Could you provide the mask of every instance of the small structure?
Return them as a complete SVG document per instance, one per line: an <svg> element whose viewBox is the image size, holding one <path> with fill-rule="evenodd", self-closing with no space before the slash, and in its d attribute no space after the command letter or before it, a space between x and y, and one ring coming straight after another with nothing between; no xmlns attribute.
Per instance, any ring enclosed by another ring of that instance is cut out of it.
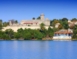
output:
<svg viewBox="0 0 77 59"><path fill-rule="evenodd" d="M69 20L68 23L68 24L70 28L75 26L76 24L77 26L77 20L72 20L74 21Z"/></svg>
<svg viewBox="0 0 77 59"><path fill-rule="evenodd" d="M58 28L60 24L61 23L56 23L55 26L55 28Z"/></svg>
<svg viewBox="0 0 77 59"><path fill-rule="evenodd" d="M14 25L15 26L20 24L16 23L16 20L12 20L14 19L10 20L9 21L9 25L12 26Z"/></svg>
<svg viewBox="0 0 77 59"><path fill-rule="evenodd" d="M54 33L53 40L55 39L55 40L59 39L57 40L61 39L60 40L72 39L72 37L73 31L70 29L67 30L63 29L61 30L60 30Z"/></svg>

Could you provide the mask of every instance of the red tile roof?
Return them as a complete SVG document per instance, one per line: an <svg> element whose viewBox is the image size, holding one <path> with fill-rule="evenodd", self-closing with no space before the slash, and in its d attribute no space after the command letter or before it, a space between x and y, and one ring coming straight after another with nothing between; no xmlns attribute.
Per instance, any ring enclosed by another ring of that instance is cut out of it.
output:
<svg viewBox="0 0 77 59"><path fill-rule="evenodd" d="M59 30L61 31L56 31L55 34L71 34L73 32L66 30Z"/></svg>

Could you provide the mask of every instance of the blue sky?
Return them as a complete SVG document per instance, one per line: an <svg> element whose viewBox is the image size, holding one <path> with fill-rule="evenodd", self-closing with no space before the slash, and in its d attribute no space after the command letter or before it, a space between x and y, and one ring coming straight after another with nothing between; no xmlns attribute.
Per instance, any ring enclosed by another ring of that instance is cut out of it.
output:
<svg viewBox="0 0 77 59"><path fill-rule="evenodd" d="M4 20L2 21L7 21L11 19L14 19L19 21L24 20L22 19L29 20L33 18L33 17L37 18L41 13L44 13L46 18L49 18L51 20L57 18L55 19L60 19L64 17L68 18L69 20L73 18L77 18L77 1L75 0L0 0L0 19Z"/></svg>

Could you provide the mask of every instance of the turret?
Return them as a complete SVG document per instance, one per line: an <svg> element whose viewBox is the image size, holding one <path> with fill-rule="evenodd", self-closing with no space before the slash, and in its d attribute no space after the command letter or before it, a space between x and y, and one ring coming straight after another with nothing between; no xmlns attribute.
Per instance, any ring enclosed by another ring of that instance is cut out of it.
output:
<svg viewBox="0 0 77 59"><path fill-rule="evenodd" d="M41 14L40 16L41 20L44 20L44 14Z"/></svg>
<svg viewBox="0 0 77 59"><path fill-rule="evenodd" d="M13 25L14 21L15 20L10 20L9 23L9 25Z"/></svg>

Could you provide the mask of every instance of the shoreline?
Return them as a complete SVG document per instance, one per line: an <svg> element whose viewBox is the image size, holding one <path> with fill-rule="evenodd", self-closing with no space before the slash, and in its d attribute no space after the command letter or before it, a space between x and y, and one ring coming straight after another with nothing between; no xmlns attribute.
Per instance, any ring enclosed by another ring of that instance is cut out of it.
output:
<svg viewBox="0 0 77 59"><path fill-rule="evenodd" d="M0 39L0 41L77 41L77 39L68 40L64 39L66 40L58 40L60 39L52 40L6 40Z"/></svg>

